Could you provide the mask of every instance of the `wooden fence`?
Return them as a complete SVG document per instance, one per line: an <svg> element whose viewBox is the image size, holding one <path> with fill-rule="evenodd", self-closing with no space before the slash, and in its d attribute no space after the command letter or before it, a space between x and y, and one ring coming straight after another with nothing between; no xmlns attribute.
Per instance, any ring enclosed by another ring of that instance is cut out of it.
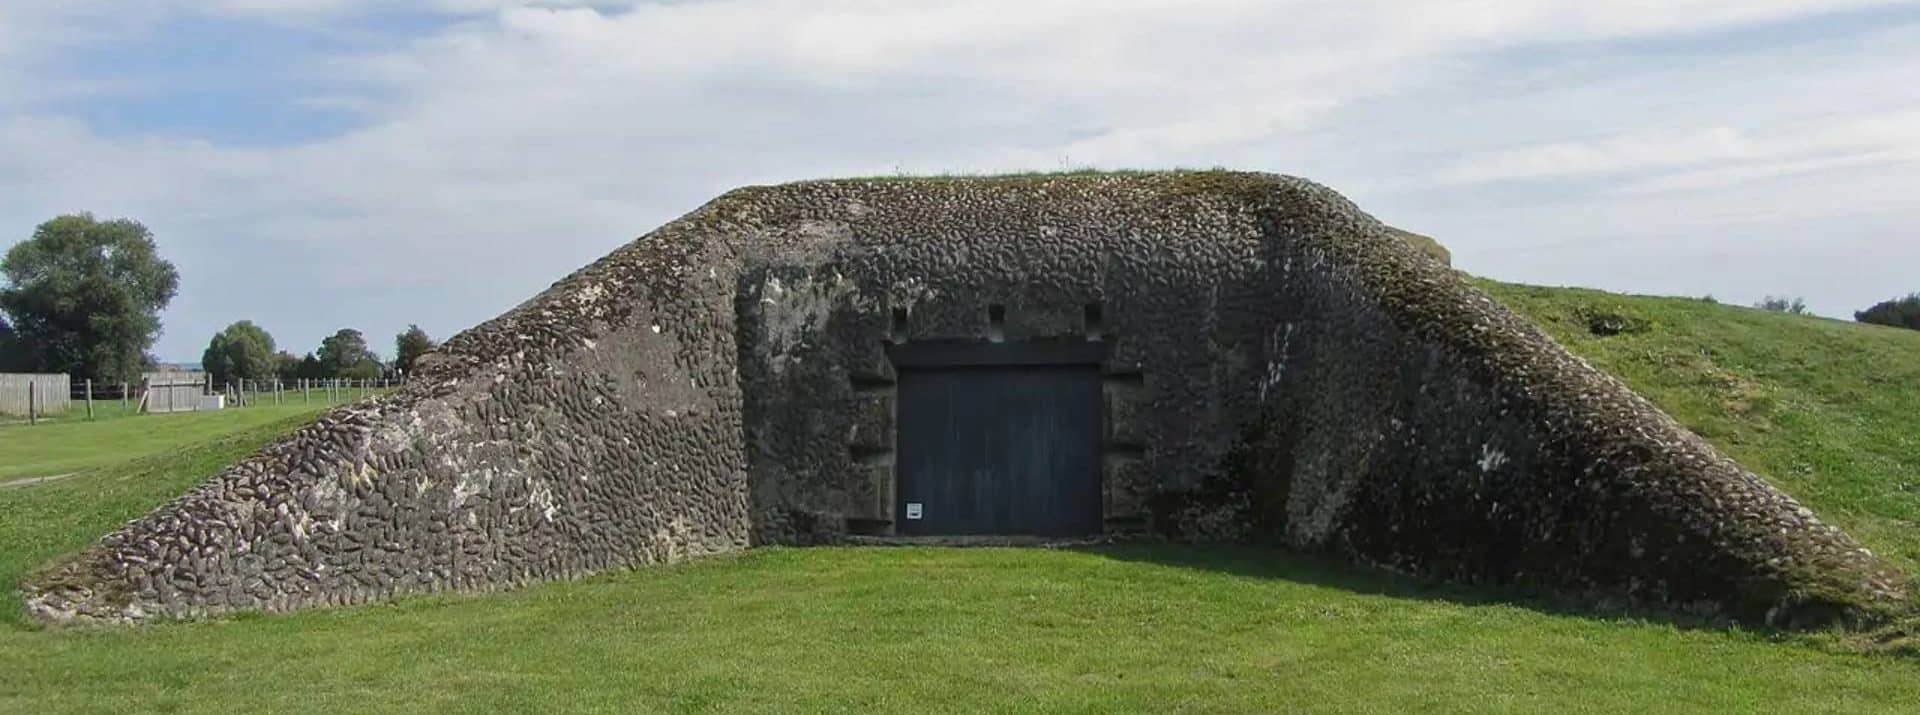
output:
<svg viewBox="0 0 1920 715"><path fill-rule="evenodd" d="M65 413L70 407L70 378L64 374L32 374L0 373L0 414L23 416L28 416L30 401L29 390L31 386L31 406L36 414Z"/></svg>
<svg viewBox="0 0 1920 715"><path fill-rule="evenodd" d="M208 378L204 371L162 371L144 373L142 382L144 387L141 405L144 411L152 413L164 413L199 410L202 406L202 395L207 394Z"/></svg>

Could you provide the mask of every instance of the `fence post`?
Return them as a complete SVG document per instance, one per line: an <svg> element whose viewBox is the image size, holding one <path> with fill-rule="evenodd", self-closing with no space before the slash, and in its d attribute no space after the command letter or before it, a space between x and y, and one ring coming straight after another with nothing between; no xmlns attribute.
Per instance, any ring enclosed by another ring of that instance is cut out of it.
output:
<svg viewBox="0 0 1920 715"><path fill-rule="evenodd" d="M301 378L300 382L303 395L303 402L310 404L311 400L310 384L310 380L306 378Z"/></svg>
<svg viewBox="0 0 1920 715"><path fill-rule="evenodd" d="M95 417L94 412L92 381L89 377L85 382L86 386L86 396L87 418L92 421Z"/></svg>
<svg viewBox="0 0 1920 715"><path fill-rule="evenodd" d="M28 385L28 409L29 425L37 424L36 409L36 385L34 381L29 380Z"/></svg>

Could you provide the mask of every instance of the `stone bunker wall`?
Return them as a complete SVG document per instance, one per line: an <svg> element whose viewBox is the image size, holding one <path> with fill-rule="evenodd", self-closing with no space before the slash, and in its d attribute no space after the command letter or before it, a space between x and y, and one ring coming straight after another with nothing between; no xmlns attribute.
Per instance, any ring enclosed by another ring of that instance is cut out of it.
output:
<svg viewBox="0 0 1920 715"><path fill-rule="evenodd" d="M849 534L888 534L893 526L895 378L887 347L933 343L1098 343L1103 349L1104 444L1102 510L1109 534L1154 530L1190 538L1233 538L1245 533L1243 514L1183 513L1169 498L1220 480L1227 457L1267 396L1257 388L1265 372L1264 329L1279 317L1256 226L1223 201L1169 202L1154 186L1117 185L1091 193L1076 183L1012 194L995 184L893 182L876 186L824 182L791 187L755 202L787 227L758 242L740 277L739 305L745 421L758 543L831 543Z"/></svg>
<svg viewBox="0 0 1920 715"><path fill-rule="evenodd" d="M721 269L729 255L685 224L667 227L576 274L506 315L457 336L423 362L416 380L399 392L335 410L213 477L208 483L105 537L100 544L31 578L25 593L29 612L45 621L114 621L363 603L409 593L491 590L622 567L673 561L747 547L749 526L738 383L733 370L733 283Z"/></svg>
<svg viewBox="0 0 1920 715"><path fill-rule="evenodd" d="M1332 193L1301 179L1209 172L984 179L813 182L738 190L589 266L511 312L449 340L405 391L333 412L27 583L28 607L43 620L110 620L363 602L411 592L485 589L776 543L831 543L893 529L894 374L889 346L992 342L1097 344L1103 352L1105 531L1201 540L1263 538L1372 565L1470 583L1510 584L1789 626L1866 619L1904 604L1906 581L1857 545Z"/></svg>

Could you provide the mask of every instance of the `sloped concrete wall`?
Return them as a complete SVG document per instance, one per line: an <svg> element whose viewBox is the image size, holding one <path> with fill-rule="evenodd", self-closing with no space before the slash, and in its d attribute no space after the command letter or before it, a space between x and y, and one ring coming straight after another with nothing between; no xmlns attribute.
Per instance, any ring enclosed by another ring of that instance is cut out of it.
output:
<svg viewBox="0 0 1920 715"><path fill-rule="evenodd" d="M482 590L774 543L827 543L891 528L892 381L887 345L932 341L1086 341L1106 348L1104 511L1109 532L1146 531L1191 540L1266 538L1372 565L1470 583L1511 584L1790 626L1867 619L1904 605L1906 581L1857 545L1329 191L1303 179L1212 172L807 183L737 190L625 247L507 314L451 339L402 393L334 412L29 582L28 605L42 620L114 620L347 603L442 589Z"/></svg>
<svg viewBox="0 0 1920 715"><path fill-rule="evenodd" d="M1361 223L1344 229L1317 214L1276 212L1270 261L1281 271L1282 298L1294 316L1275 326L1277 391L1285 398L1263 421L1255 486L1267 495L1267 511L1287 543L1386 568L1466 583L1521 584L1601 599L1791 627L1865 618L1875 607L1900 608L1908 581L1833 527L1728 458L1613 378L1566 352L1538 329L1431 262L1414 259L1417 249Z"/></svg>

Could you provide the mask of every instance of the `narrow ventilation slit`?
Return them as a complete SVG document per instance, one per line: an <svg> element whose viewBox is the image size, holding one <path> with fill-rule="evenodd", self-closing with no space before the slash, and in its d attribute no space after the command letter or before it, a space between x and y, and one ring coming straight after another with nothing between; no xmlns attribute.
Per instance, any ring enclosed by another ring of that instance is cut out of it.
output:
<svg viewBox="0 0 1920 715"><path fill-rule="evenodd" d="M847 532L852 535L861 536L890 536L892 531L892 521L887 519L881 519L854 517L850 517L845 520Z"/></svg>
<svg viewBox="0 0 1920 715"><path fill-rule="evenodd" d="M1003 305L994 304L988 306L988 341L997 343L1005 341L1005 309Z"/></svg>
<svg viewBox="0 0 1920 715"><path fill-rule="evenodd" d="M1105 331L1101 305L1097 303L1089 303L1084 306L1083 313L1084 334L1089 341L1100 341L1104 339Z"/></svg>
<svg viewBox="0 0 1920 715"><path fill-rule="evenodd" d="M891 309L891 317L888 338L893 344L902 344L906 342L908 335L908 310L902 306Z"/></svg>
<svg viewBox="0 0 1920 715"><path fill-rule="evenodd" d="M850 459L853 463L863 465L881 465L890 464L892 460L893 450L888 448L859 445L850 445L849 450Z"/></svg>
<svg viewBox="0 0 1920 715"><path fill-rule="evenodd" d="M849 376L850 385L856 393L883 393L893 391L896 382L883 376L868 374L853 374Z"/></svg>

